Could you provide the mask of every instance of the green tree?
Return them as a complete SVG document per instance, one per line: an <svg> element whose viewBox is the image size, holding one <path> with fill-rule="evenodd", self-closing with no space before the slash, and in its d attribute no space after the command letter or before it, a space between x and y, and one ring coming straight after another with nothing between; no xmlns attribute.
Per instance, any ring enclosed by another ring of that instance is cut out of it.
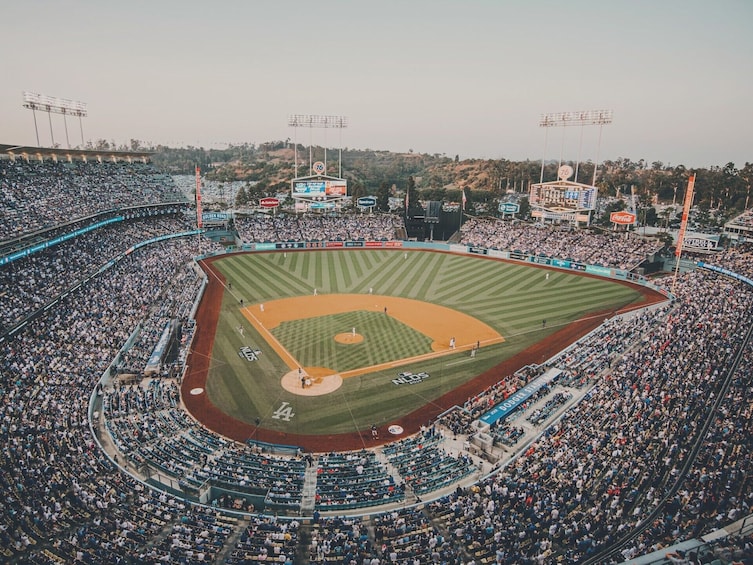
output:
<svg viewBox="0 0 753 565"><path fill-rule="evenodd" d="M520 199L519 204L520 208L517 216L521 219L529 219L531 212L531 208L530 203L528 197L524 197Z"/></svg>
<svg viewBox="0 0 753 565"><path fill-rule="evenodd" d="M245 186L241 186L236 195L235 201L235 205L238 207L245 206L248 202L248 195L244 187Z"/></svg>
<svg viewBox="0 0 753 565"><path fill-rule="evenodd" d="M388 184L386 181L382 181L377 192L377 209L385 212L389 210L389 205L390 189Z"/></svg>
<svg viewBox="0 0 753 565"><path fill-rule="evenodd" d="M418 192L416 188L416 183L412 174L408 178L407 190L408 198L408 205L409 209L420 208L419 200L419 196Z"/></svg>
<svg viewBox="0 0 753 565"><path fill-rule="evenodd" d="M366 189L360 182L356 181L351 181L350 186L351 198L353 206L356 206L358 199L362 197L367 195Z"/></svg>

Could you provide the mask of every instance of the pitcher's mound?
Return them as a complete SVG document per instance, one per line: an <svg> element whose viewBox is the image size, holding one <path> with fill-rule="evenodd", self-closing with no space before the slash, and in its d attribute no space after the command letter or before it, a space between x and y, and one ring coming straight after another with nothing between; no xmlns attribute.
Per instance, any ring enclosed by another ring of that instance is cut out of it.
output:
<svg viewBox="0 0 753 565"><path fill-rule="evenodd" d="M364 337L359 333L354 334L351 332L347 332L345 333L341 333L334 336L335 341L339 343L346 344L355 344L360 343L364 341Z"/></svg>
<svg viewBox="0 0 753 565"><path fill-rule="evenodd" d="M331 393L338 389L342 384L342 377L338 374L334 374L331 369L320 367L307 367L300 372L297 370L290 371L283 376L281 380L281 384L284 389L294 394L305 396L318 396Z"/></svg>

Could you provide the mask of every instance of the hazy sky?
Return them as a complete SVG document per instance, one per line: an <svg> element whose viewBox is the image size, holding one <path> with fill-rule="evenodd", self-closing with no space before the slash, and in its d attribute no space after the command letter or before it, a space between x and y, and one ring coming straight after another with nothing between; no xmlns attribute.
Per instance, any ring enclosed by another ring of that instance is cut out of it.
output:
<svg viewBox="0 0 753 565"><path fill-rule="evenodd" d="M615 159L619 157L703 167L753 161L753 0L573 0L569 1L443 0L194 1L26 0L4 3L0 9L0 46L4 55L0 73L0 143L36 144L32 111L22 108L22 90L87 102L89 115L83 122L85 140L107 139L126 144L132 138L163 144L217 147L232 143L293 139L324 146L444 154L463 158L552 159ZM544 112L613 109L614 123L603 127L601 148L597 155L598 127L543 129L537 123ZM287 126L289 114L346 115L349 127L341 131L293 129ZM37 112L41 145L50 146L50 129L46 114ZM66 146L63 117L53 114L54 140ZM67 119L71 145L81 143L78 119Z"/></svg>

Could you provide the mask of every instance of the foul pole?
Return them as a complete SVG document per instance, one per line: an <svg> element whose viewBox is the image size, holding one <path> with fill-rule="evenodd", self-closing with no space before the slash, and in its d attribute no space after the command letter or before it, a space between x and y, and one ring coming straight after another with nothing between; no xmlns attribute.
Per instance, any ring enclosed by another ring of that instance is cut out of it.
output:
<svg viewBox="0 0 753 565"><path fill-rule="evenodd" d="M696 175L692 174L689 179L684 201L681 223L676 244L675 257L676 255L676 263L672 287L672 294L675 295L675 290L682 252L682 248L687 227L690 209L691 209L694 195L694 187Z"/></svg>

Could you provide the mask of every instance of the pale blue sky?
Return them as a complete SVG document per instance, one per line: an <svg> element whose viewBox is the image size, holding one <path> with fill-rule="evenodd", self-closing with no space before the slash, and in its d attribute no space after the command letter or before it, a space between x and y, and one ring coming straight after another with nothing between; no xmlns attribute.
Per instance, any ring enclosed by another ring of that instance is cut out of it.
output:
<svg viewBox="0 0 753 565"><path fill-rule="evenodd" d="M499 0L261 1L54 1L3 2L0 12L0 46L4 55L0 78L0 143L36 144L32 112L22 108L22 90L88 102L89 117L84 120L84 139L104 138L125 144L132 138L165 144L216 147L229 143L272 141L296 136L287 125L289 114L324 114L348 116L346 130L297 130L297 141L322 145L446 154L463 158L553 159L578 157L580 128L549 130L546 154L544 129L537 127L541 113L612 108L615 121L603 129L599 160L622 157L691 166L723 165L731 160L740 168L753 156L753 0L514 1ZM597 159L597 127L583 130L582 159ZM51 143L47 115L37 113L41 145ZM65 144L62 116L52 116L55 141ZM78 122L68 119L71 144L80 143Z"/></svg>

